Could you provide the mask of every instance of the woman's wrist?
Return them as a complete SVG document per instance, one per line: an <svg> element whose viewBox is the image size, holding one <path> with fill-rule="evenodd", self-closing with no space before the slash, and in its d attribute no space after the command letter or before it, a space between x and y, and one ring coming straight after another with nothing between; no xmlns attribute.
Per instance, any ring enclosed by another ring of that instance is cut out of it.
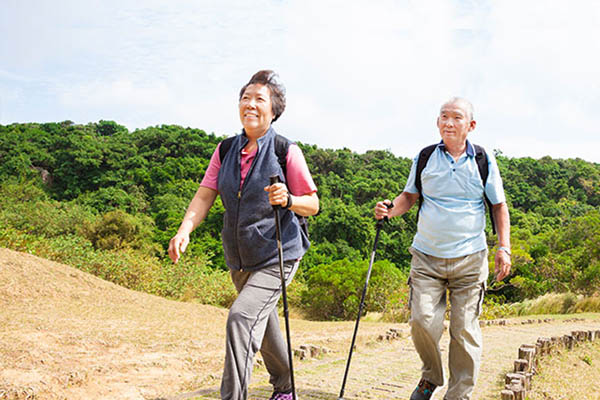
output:
<svg viewBox="0 0 600 400"><path fill-rule="evenodd" d="M292 196L290 192L288 190L287 195L287 202L285 206L281 208L287 209L290 209L292 207L293 203Z"/></svg>

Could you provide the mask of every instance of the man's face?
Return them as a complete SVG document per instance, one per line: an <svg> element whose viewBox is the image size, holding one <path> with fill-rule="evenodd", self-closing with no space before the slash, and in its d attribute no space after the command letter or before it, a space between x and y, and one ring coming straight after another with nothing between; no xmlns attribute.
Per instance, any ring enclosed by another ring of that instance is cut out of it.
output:
<svg viewBox="0 0 600 400"><path fill-rule="evenodd" d="M452 146L463 145L466 141L469 132L475 128L476 122L469 116L465 106L462 102L458 101L457 102L449 103L443 105L440 111L440 114L437 120L437 125L444 144Z"/></svg>

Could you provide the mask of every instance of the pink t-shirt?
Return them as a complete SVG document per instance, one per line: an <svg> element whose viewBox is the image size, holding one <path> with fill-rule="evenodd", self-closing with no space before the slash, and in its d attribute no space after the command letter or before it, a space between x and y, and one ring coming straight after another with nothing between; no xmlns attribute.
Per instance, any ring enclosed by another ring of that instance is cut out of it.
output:
<svg viewBox="0 0 600 400"><path fill-rule="evenodd" d="M313 180L301 150L297 145L291 144L288 149L286 160L286 174L287 186L290 192L296 196L300 196L312 193L318 191ZM219 154L220 142L211 158L203 179L200 185L214 190L218 190L218 175L221 164ZM242 149L241 154L241 177L240 188L241 188L256 155L257 147L249 153Z"/></svg>

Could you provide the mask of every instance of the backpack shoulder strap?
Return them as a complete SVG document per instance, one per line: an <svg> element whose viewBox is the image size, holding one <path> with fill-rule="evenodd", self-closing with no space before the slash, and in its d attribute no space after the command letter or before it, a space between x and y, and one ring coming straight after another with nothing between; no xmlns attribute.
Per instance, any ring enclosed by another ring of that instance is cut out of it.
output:
<svg viewBox="0 0 600 400"><path fill-rule="evenodd" d="M489 173L488 166L488 159L487 154L484 148L478 145L474 145L475 151L475 155L476 161L480 175L482 180L484 188L485 187Z"/></svg>
<svg viewBox="0 0 600 400"><path fill-rule="evenodd" d="M282 170L287 182L287 156L290 144L294 144L290 140L281 135L276 134L274 140L275 152L277 156L279 164Z"/></svg>
<svg viewBox="0 0 600 400"><path fill-rule="evenodd" d="M422 192L422 188L421 177L422 172L426 166L428 161L432 154L435 150L438 145L434 144L429 146L428 146L421 150L418 157L417 162L416 174L415 179L415 184L420 194Z"/></svg>
<svg viewBox="0 0 600 400"><path fill-rule="evenodd" d="M226 154L227 154L235 138L235 136L224 139L221 143L219 149L219 158L221 162L222 163Z"/></svg>
<svg viewBox="0 0 600 400"><path fill-rule="evenodd" d="M276 133L275 140L275 152L277 156L279 163L285 175L286 173L287 156L289 145L293 143L286 138ZM221 163L230 149L235 138L235 136L224 139L221 143L219 149L219 156Z"/></svg>
<svg viewBox="0 0 600 400"><path fill-rule="evenodd" d="M491 202L485 193L485 188L487 180L489 174L488 163L488 157L486 152L483 147L478 145L474 145L475 151L475 157L478 169L482 182L484 189L484 198L488 208L488 212L490 217L490 221L492 226L492 231L495 235L496 232L495 223L493 216L492 206Z"/></svg>
<svg viewBox="0 0 600 400"><path fill-rule="evenodd" d="M276 134L274 140L275 151L277 158L286 180L287 182L287 156L290 145L295 143L286 138L282 135ZM294 213L297 219L301 229L308 239L309 236L308 225L308 218Z"/></svg>
<svg viewBox="0 0 600 400"><path fill-rule="evenodd" d="M438 146L437 144L433 144L424 148L420 151L418 156L417 163L415 178L415 184L419 193L418 207L417 214L417 222L419 217L419 213L423 202L422 187L421 176L422 172L426 166L428 161L432 154Z"/></svg>

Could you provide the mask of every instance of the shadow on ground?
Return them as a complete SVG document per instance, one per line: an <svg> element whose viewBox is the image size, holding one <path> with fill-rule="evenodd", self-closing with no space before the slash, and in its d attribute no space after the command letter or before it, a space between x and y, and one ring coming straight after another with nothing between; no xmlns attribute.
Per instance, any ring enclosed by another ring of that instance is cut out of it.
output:
<svg viewBox="0 0 600 400"><path fill-rule="evenodd" d="M196 391L165 397L157 398L153 400L203 400L220 399L219 388L211 388L209 389L201 389ZM297 396L299 400L313 399L324 400L338 400L338 393L330 392L324 392L320 390L302 389L297 391ZM263 386L261 387L256 387L251 389L248 396L248 400L268 400L272 393L272 388L269 386ZM350 397L346 397L347 400L354 400Z"/></svg>

